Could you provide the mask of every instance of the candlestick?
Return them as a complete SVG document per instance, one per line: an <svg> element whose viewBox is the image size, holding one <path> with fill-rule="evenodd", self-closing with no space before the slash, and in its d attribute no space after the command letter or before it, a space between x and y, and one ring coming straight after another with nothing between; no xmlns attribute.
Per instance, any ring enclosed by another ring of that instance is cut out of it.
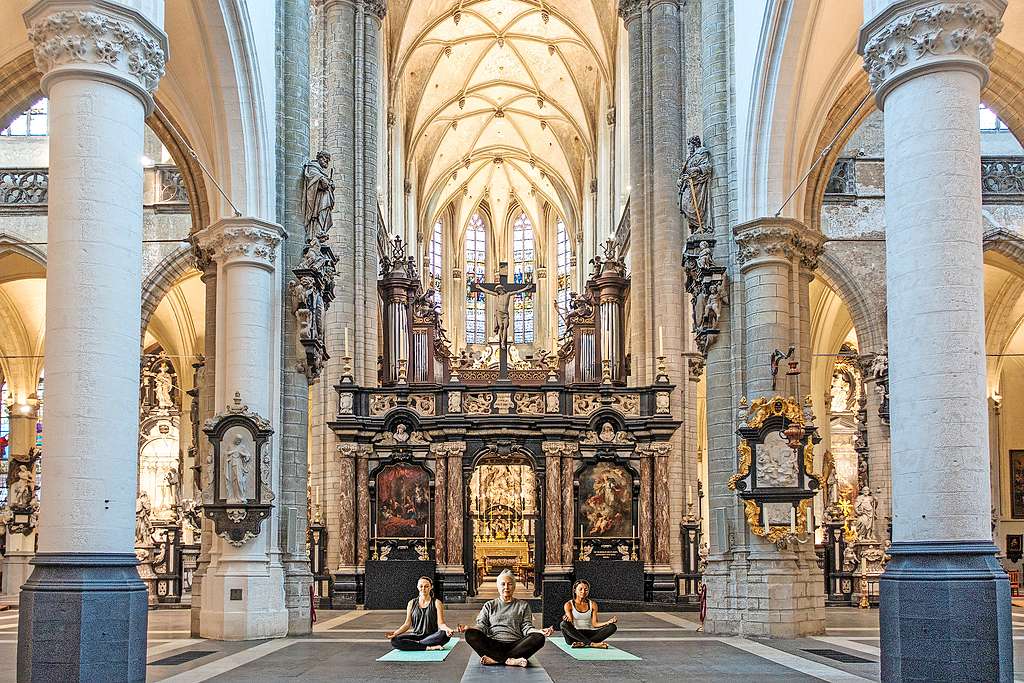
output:
<svg viewBox="0 0 1024 683"><path fill-rule="evenodd" d="M344 353L346 357L349 356L349 330L347 326L344 329Z"/></svg>
<svg viewBox="0 0 1024 683"><path fill-rule="evenodd" d="M691 505L692 496L692 492L691 485L687 484L686 498L686 502L688 506Z"/></svg>
<svg viewBox="0 0 1024 683"><path fill-rule="evenodd" d="M812 517L812 511L808 508L806 519L806 529L808 534L812 534L814 531L814 527Z"/></svg>
<svg viewBox="0 0 1024 683"><path fill-rule="evenodd" d="M796 508L791 506L790 515L790 533L796 533Z"/></svg>
<svg viewBox="0 0 1024 683"><path fill-rule="evenodd" d="M664 354L663 327L660 325L658 329L659 333L659 356L664 356Z"/></svg>

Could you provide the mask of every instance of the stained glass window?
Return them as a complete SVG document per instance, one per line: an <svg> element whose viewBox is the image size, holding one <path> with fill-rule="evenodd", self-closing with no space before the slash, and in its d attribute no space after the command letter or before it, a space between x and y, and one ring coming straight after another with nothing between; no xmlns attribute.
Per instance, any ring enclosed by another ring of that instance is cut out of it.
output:
<svg viewBox="0 0 1024 683"><path fill-rule="evenodd" d="M428 263L429 287L434 290L434 301L436 305L440 305L441 301L442 269L442 223L439 219L435 224L431 239L429 244Z"/></svg>
<svg viewBox="0 0 1024 683"><path fill-rule="evenodd" d="M471 291L472 283L486 281L486 236L484 222L477 212L469 220L465 238L465 273L467 285L466 316L466 343L486 343L485 316L485 302L483 293Z"/></svg>
<svg viewBox="0 0 1024 683"><path fill-rule="evenodd" d="M558 323L558 333L559 339L565 334L569 303L571 259L571 250L568 233L562 220L558 219L556 226L557 281L556 300Z"/></svg>
<svg viewBox="0 0 1024 683"><path fill-rule="evenodd" d="M12 121L8 127L0 131L0 136L20 137L33 136L44 136L48 134L48 122L47 118L48 102L45 98L38 101L28 110L24 112Z"/></svg>
<svg viewBox="0 0 1024 683"><path fill-rule="evenodd" d="M519 215L513 226L513 282L518 283L532 282L535 257L534 234L532 225L525 212ZM513 318L514 344L528 344L534 342L534 295L530 293L516 294L513 303Z"/></svg>

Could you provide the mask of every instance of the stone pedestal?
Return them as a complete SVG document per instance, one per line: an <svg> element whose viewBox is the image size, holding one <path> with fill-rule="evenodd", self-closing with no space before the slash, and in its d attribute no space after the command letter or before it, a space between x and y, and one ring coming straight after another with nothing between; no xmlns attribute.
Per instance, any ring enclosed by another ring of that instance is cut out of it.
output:
<svg viewBox="0 0 1024 683"><path fill-rule="evenodd" d="M146 585L148 596L148 605L151 609L155 609L159 602L156 590L157 577L152 567L154 545L151 543L143 545L136 545L135 554L138 561L138 571L140 580Z"/></svg>
<svg viewBox="0 0 1024 683"><path fill-rule="evenodd" d="M25 538L20 534L9 534L7 541L7 550L2 563L3 584L2 589L2 600L17 601L21 588L32 572L31 560L36 554L31 550L12 550L12 545L21 545L27 547L32 547L25 544L18 543L17 537Z"/></svg>
<svg viewBox="0 0 1024 683"><path fill-rule="evenodd" d="M40 508L38 554L33 560L35 569L22 589L18 638L18 680L139 681L146 679L146 590L135 567L134 532L138 444L138 372L141 320L142 215L143 169L138 161L143 153L144 121L155 105L150 95L164 71L167 42L162 27L163 0L140 2L81 2L46 0L35 3L24 15L49 104L50 155L46 311L46 355L47 421L60 427L48 430L43 487L47 503Z"/></svg>
<svg viewBox="0 0 1024 683"><path fill-rule="evenodd" d="M861 30L859 49L879 106L885 113L885 207L893 530L892 558L881 580L881 675L883 680L963 680L1010 681L1014 677L1008 579L996 560L992 539L986 377L981 188L977 178L980 149L978 107L1006 4L1003 0L944 2L904 0L872 3L877 12Z"/></svg>

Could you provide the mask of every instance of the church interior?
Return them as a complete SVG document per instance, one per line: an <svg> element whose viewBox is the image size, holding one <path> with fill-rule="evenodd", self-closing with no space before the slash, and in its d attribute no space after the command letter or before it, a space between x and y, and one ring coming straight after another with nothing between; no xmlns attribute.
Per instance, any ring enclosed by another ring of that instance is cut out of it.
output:
<svg viewBox="0 0 1024 683"><path fill-rule="evenodd" d="M486 680L496 675L473 636L487 610L525 603L522 637L543 633L541 650L495 663L508 680L640 680L1008 681L1024 657L1024 451L1024 0L5 0L0 7L0 412L0 677L2 681ZM403 617L419 637L423 617L447 644L408 653L396 643ZM613 624L608 642L573 642L568 630L597 627Z"/></svg>

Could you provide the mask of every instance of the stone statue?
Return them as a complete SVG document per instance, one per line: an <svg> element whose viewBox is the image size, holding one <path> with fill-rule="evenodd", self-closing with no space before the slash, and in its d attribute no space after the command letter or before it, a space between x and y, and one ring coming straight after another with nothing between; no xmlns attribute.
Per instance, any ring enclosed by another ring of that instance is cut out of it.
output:
<svg viewBox="0 0 1024 683"><path fill-rule="evenodd" d="M179 502L180 490L180 479L177 470L172 469L167 471L165 478L169 492L169 498L172 507L176 506Z"/></svg>
<svg viewBox="0 0 1024 683"><path fill-rule="evenodd" d="M295 313L299 326L299 335L301 339L314 340L321 338L324 309L323 297L313 277L306 275L299 278L297 282L293 281L290 285L296 297ZM307 311L307 315L299 315L303 311Z"/></svg>
<svg viewBox="0 0 1024 683"><path fill-rule="evenodd" d="M398 443L403 444L409 441L410 437L405 424L399 423L396 427L393 436L394 441Z"/></svg>
<svg viewBox="0 0 1024 683"><path fill-rule="evenodd" d="M18 509L27 509L31 507L34 496L35 486L32 473L30 469L24 465L18 465L17 478L11 486L9 491L10 507Z"/></svg>
<svg viewBox="0 0 1024 683"><path fill-rule="evenodd" d="M157 401L158 408L168 408L173 407L173 401L171 395L173 388L173 378L167 371L168 364L164 363L160 365L158 372L153 375L154 381L154 391Z"/></svg>
<svg viewBox="0 0 1024 683"><path fill-rule="evenodd" d="M874 527L877 514L877 508L878 504L877 499L873 496L869 487L864 485L854 503L854 508L856 529L858 536L861 540L871 541L876 540Z"/></svg>
<svg viewBox="0 0 1024 683"><path fill-rule="evenodd" d="M601 441L606 443L614 441L615 437L615 430L611 422L605 422L602 426L598 437Z"/></svg>
<svg viewBox="0 0 1024 683"><path fill-rule="evenodd" d="M331 213L335 204L333 174L333 169L330 173L326 172L331 159L329 152L319 151L316 157L303 165L304 198L303 205L306 243L311 243L314 237L318 239L326 239L332 226L332 218Z"/></svg>
<svg viewBox="0 0 1024 683"><path fill-rule="evenodd" d="M722 283L712 282L708 285L706 298L704 298L704 306L701 323L701 328L705 330L717 330L723 304L728 303L724 279Z"/></svg>
<svg viewBox="0 0 1024 683"><path fill-rule="evenodd" d="M879 379L886 376L888 373L888 359L886 350L881 352L876 352L873 357L870 364L869 371L874 379Z"/></svg>
<svg viewBox="0 0 1024 683"><path fill-rule="evenodd" d="M710 153L703 145L700 136L692 136L688 141L688 154L678 179L680 212L685 216L689 224L690 233L713 233L713 228L708 222L708 214L710 182L713 172L713 166Z"/></svg>
<svg viewBox="0 0 1024 683"><path fill-rule="evenodd" d="M835 374L833 378L831 386L831 402L830 409L832 413L841 412L845 412L849 409L850 391L851 388L848 380L840 374Z"/></svg>
<svg viewBox="0 0 1024 683"><path fill-rule="evenodd" d="M233 440L232 447L226 451L224 459L224 471L226 496L229 503L244 503L246 499L247 481L252 454L244 443L242 436L236 435Z"/></svg>
<svg viewBox="0 0 1024 683"><path fill-rule="evenodd" d="M135 540L136 546L146 546L152 544L153 527L151 522L152 508L148 493L141 491L137 499L136 512Z"/></svg>

